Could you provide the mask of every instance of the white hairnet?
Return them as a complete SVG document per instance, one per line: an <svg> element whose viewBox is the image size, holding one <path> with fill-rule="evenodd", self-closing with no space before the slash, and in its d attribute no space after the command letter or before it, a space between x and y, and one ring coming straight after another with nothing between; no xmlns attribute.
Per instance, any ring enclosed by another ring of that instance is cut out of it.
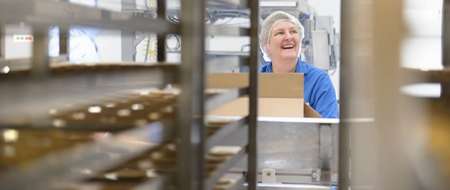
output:
<svg viewBox="0 0 450 190"><path fill-rule="evenodd" d="M260 38L260 45L265 54L266 52L266 44L268 43L272 28L274 24L278 21L282 20L290 22L296 26L298 30L300 42L301 42L304 36L304 28L297 18L296 18L290 14L282 11L275 11L266 18L263 22L261 27Z"/></svg>

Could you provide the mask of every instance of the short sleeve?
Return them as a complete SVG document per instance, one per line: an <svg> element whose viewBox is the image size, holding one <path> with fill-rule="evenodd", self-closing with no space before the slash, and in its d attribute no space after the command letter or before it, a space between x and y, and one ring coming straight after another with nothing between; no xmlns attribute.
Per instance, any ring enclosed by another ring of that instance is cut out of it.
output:
<svg viewBox="0 0 450 190"><path fill-rule="evenodd" d="M335 90L330 78L329 77L326 73L322 72L320 72L320 74L316 82L313 87L313 94L312 98L311 105L316 111L320 113L321 117L326 118L338 118L339 116L339 110L336 95Z"/></svg>

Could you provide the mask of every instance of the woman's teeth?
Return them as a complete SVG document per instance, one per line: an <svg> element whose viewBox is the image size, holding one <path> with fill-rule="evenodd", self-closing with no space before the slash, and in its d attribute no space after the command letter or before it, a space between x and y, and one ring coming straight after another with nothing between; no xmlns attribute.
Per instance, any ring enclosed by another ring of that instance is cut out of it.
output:
<svg viewBox="0 0 450 190"><path fill-rule="evenodd" d="M282 49L290 49L294 47L294 45L286 45L282 46Z"/></svg>

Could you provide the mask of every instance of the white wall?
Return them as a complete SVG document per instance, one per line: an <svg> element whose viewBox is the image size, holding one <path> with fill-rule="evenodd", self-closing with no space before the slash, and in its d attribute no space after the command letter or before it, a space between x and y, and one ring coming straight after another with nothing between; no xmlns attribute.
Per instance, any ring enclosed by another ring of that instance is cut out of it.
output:
<svg viewBox="0 0 450 190"><path fill-rule="evenodd" d="M71 46L70 53L71 51L70 61L78 63L81 62L118 62L122 60L122 56L121 31L117 30L97 30L97 32L89 32L87 35L89 36L83 36L71 37ZM113 0L98 0L96 5L96 0L70 0L70 2L90 6L96 6L105 9L115 11L120 11L122 8L122 2L119 0L111 1Z"/></svg>
<svg viewBox="0 0 450 190"><path fill-rule="evenodd" d="M238 52L245 52L245 50L250 50L245 45L243 48L243 45L251 43L249 38L244 36L240 37L219 36L207 36L206 41L206 47L205 47L207 51L220 52L227 52L231 53Z"/></svg>
<svg viewBox="0 0 450 190"><path fill-rule="evenodd" d="M29 26L21 25L7 25L5 28L5 35L4 39L5 47L5 59L26 58L27 58L31 57L32 51L32 42L28 42L18 41L14 40L14 35L30 35L31 33L31 29Z"/></svg>
<svg viewBox="0 0 450 190"><path fill-rule="evenodd" d="M96 39L99 50L100 60L102 62L118 62L122 60L122 48L121 35L121 31L113 30L103 30Z"/></svg>
<svg viewBox="0 0 450 190"><path fill-rule="evenodd" d="M338 31L340 30L340 26L341 0L307 0L307 1L319 16L331 16L335 19L334 20L336 26L336 30Z"/></svg>

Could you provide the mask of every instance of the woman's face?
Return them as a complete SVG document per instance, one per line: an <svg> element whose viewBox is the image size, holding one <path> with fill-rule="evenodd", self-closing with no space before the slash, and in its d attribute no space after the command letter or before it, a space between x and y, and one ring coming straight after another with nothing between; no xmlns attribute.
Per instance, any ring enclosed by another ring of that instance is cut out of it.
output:
<svg viewBox="0 0 450 190"><path fill-rule="evenodd" d="M273 25L269 38L268 42L266 45L266 49L269 56L272 60L287 59L296 59L300 48L299 39L299 32L296 26L292 23L288 21L279 21Z"/></svg>

